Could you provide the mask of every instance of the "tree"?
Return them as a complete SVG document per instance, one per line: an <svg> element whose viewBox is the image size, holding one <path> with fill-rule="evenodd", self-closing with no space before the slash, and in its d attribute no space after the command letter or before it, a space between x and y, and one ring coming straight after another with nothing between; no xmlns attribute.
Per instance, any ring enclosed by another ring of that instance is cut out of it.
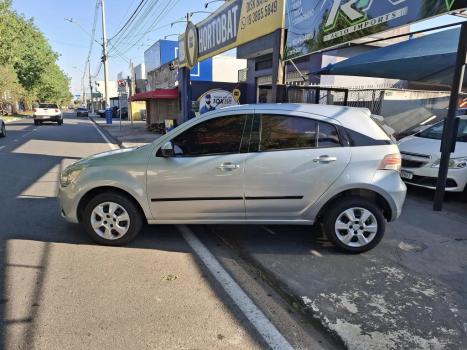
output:
<svg viewBox="0 0 467 350"><path fill-rule="evenodd" d="M24 90L18 80L15 70L10 66L0 66L0 107L4 108L8 105L12 105L15 109L15 102L23 98L24 94Z"/></svg>
<svg viewBox="0 0 467 350"><path fill-rule="evenodd" d="M72 98L69 92L69 79L61 70L57 64L58 54L52 50L47 40L34 23L33 19L27 19L19 15L11 9L11 0L0 0L0 65L14 68L18 81L24 89L22 98L29 103L37 99L60 103L67 102Z"/></svg>

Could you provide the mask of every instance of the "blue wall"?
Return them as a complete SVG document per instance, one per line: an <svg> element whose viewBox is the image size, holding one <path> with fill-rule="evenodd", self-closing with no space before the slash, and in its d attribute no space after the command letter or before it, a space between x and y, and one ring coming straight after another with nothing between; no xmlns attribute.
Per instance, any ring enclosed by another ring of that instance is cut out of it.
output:
<svg viewBox="0 0 467 350"><path fill-rule="evenodd" d="M209 58L201 62L190 71L191 81L212 81L212 58ZM160 40L161 65L165 64L173 60L177 57L178 53L178 41L164 40Z"/></svg>

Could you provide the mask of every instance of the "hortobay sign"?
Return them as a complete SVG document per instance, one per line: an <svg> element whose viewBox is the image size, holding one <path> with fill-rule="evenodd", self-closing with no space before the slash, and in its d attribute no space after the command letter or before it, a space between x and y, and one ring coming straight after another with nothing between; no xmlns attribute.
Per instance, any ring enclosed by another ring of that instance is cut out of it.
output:
<svg viewBox="0 0 467 350"><path fill-rule="evenodd" d="M180 66L184 66L193 67L198 60L202 60L216 55L265 35L273 32L278 29L283 27L284 15L284 0L232 0L227 2L207 18L203 21L195 25L189 22L184 35L179 38L179 60Z"/></svg>

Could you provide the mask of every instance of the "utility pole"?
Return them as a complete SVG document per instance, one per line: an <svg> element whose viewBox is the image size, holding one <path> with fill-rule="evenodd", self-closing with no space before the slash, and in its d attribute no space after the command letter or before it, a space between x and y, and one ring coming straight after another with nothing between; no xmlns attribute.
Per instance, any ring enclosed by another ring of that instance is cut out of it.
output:
<svg viewBox="0 0 467 350"><path fill-rule="evenodd" d="M105 103L107 109L110 105L110 101L108 91L108 65L107 48L106 27L105 17L104 0L101 0L101 7L102 23L103 47L103 56L102 58L104 66L104 81Z"/></svg>
<svg viewBox="0 0 467 350"><path fill-rule="evenodd" d="M90 61L88 61L89 79L90 94L91 108L91 113L94 114L93 99L93 92L92 83L91 74Z"/></svg>

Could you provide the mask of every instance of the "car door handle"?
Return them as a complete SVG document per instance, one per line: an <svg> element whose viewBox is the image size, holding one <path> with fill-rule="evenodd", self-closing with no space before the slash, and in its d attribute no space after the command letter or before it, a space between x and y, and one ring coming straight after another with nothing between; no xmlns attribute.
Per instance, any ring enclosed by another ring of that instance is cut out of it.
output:
<svg viewBox="0 0 467 350"><path fill-rule="evenodd" d="M336 157L325 155L323 155L321 156L314 159L313 158L313 162L320 163L330 163L336 161L337 159Z"/></svg>
<svg viewBox="0 0 467 350"><path fill-rule="evenodd" d="M240 167L239 164L227 163L223 163L218 166L217 167L218 170L229 171L231 171L239 168Z"/></svg>

